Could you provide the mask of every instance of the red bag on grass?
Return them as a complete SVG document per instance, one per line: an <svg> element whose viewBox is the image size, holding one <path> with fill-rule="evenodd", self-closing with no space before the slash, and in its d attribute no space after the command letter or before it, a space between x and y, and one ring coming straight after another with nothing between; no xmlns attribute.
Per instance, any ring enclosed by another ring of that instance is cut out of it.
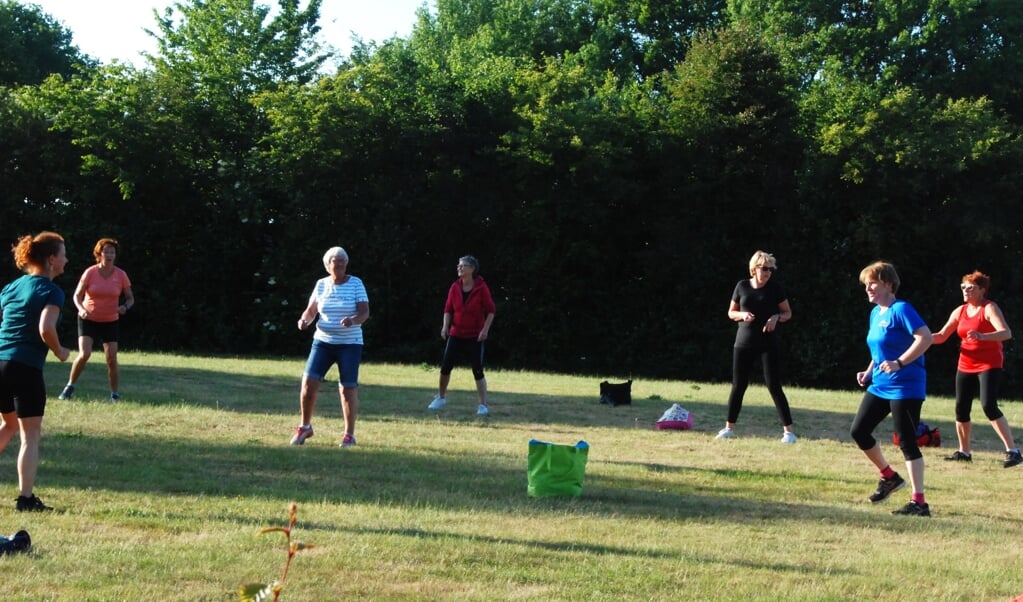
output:
<svg viewBox="0 0 1023 602"><path fill-rule="evenodd" d="M932 429L925 423L921 421L918 425L916 432L917 436L917 443L919 447L941 447L940 432L938 428ZM893 442L896 446L899 445L899 438L898 433L893 433Z"/></svg>

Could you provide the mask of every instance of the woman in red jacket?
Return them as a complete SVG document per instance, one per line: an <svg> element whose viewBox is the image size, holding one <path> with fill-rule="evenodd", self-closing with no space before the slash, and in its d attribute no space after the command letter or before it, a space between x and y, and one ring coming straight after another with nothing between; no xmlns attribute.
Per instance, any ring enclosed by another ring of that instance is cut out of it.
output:
<svg viewBox="0 0 1023 602"><path fill-rule="evenodd" d="M991 278L978 271L963 276L961 286L964 304L952 311L946 324L933 337L933 344L943 344L955 331L961 339L960 354L956 378L956 425L959 449L945 460L971 462L970 440L972 427L970 416L974 397L979 396L983 411L1006 448L1003 466L1007 468L1023 463L1023 458L1016 446L1006 418L997 405L997 396L1003 369L1003 342L1011 338L1011 332L998 305L986 298Z"/></svg>
<svg viewBox="0 0 1023 602"><path fill-rule="evenodd" d="M445 305L440 335L446 342L440 373L438 393L428 407L431 410L440 410L446 403L446 393L454 363L459 356L467 356L470 362L479 398L477 415L486 416L490 414L487 396L487 384L483 370L484 346L496 312L496 308L489 288L479 271L479 262L475 257L469 255L459 258L457 267L458 279L450 286Z"/></svg>

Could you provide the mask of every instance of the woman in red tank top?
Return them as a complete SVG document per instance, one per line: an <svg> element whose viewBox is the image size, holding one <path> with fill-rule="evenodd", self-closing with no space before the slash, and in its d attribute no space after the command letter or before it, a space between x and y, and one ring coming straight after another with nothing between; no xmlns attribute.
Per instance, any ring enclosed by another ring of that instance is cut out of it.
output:
<svg viewBox="0 0 1023 602"><path fill-rule="evenodd" d="M1014 442L1012 433L1006 418L997 405L998 388L1002 377L1003 361L1002 342L1011 338L1011 332L998 305L986 298L991 278L978 271L963 276L961 286L964 304L952 311L946 324L933 335L933 345L944 343L955 331L961 339L960 353L956 377L956 429L960 448L945 460L971 462L970 441L972 426L970 418L973 399L979 395L983 411L1006 448L1003 466L1007 468L1023 463L1023 457Z"/></svg>

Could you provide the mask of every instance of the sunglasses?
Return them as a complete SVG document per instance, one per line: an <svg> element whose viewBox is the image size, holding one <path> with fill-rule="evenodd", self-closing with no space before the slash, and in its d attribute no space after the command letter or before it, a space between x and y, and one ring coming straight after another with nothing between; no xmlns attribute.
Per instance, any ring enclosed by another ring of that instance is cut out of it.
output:
<svg viewBox="0 0 1023 602"><path fill-rule="evenodd" d="M764 271L773 273L776 269L774 267L762 266L758 266L757 269Z"/></svg>

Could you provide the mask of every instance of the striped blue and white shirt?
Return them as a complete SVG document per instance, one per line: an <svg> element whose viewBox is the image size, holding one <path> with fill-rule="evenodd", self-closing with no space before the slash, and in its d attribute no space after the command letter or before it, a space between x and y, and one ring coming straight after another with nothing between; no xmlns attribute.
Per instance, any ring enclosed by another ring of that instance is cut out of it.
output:
<svg viewBox="0 0 1023 602"><path fill-rule="evenodd" d="M355 316L357 310L356 303L369 301L363 282L357 277L349 275L348 279L343 284L334 284L331 276L318 280L309 300L316 301L319 315L314 338L330 344L363 344L362 325L356 324L346 327L340 324L345 317Z"/></svg>

